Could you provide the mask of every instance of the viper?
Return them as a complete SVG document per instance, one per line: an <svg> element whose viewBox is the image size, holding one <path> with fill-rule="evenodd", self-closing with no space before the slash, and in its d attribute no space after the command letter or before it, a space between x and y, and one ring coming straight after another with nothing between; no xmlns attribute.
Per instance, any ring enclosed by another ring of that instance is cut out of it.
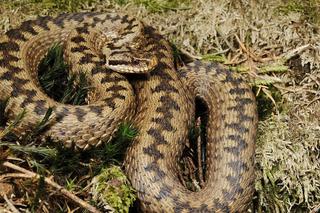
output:
<svg viewBox="0 0 320 213"><path fill-rule="evenodd" d="M131 121L139 132L126 154L124 166L125 171L137 193L141 210L145 212L242 212L247 209L253 194L254 177L254 156L257 122L256 103L250 87L242 80L241 76L216 63L203 62L196 60L179 68L175 66L172 47L154 28L127 15L115 13L83 12L85 13L64 14L54 17L47 16L23 22L19 27L10 30L0 37L0 97L10 97L4 114L12 121L25 108L26 115L14 132L18 134L24 134L31 130L45 115L50 107L54 111L43 136L50 136L53 140L62 142L65 146L80 149L86 149L110 140L122 121ZM69 105L58 102L50 98L41 87L38 78L38 65L48 50L54 43L61 43L64 48L64 56L71 68L70 73L84 72L93 89L89 92L94 94L87 105ZM203 100L208 109L206 132L206 168L205 183L202 189L196 192L190 191L181 184L177 175L178 163L185 145L195 112L195 99Z"/></svg>

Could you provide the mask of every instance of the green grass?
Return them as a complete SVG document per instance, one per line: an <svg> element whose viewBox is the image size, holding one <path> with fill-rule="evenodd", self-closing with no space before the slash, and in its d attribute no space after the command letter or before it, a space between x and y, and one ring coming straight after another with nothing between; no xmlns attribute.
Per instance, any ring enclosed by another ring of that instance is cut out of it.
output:
<svg viewBox="0 0 320 213"><path fill-rule="evenodd" d="M283 4L277 8L279 12L287 15L291 12L296 12L302 14L303 16L302 18L310 22L315 24L319 24L320 22L320 4L318 0L307 0L309 1L301 0L283 0Z"/></svg>
<svg viewBox="0 0 320 213"><path fill-rule="evenodd" d="M0 110L1 126L7 126L0 133L0 150L5 150L15 156L26 160L26 167L30 167L39 174L44 175L52 175L60 182L65 183L65 187L76 192L83 191L87 184L81 182L81 178L90 175L92 179L94 175L98 175L113 165L120 165L123 159L126 148L137 134L137 130L129 124L125 123L121 124L112 141L101 146L87 151L77 152L68 148L64 148L62 144L54 142L48 137L45 142L39 141L38 135L45 129L50 120L53 109L49 109L43 119L26 134L20 137L13 135L14 130L25 116L26 112L24 109L13 121L7 123L5 116L5 109L10 99L0 100ZM48 95L60 102L74 104L85 104L85 100L89 87L84 75L79 77L75 76L69 76L68 72L68 68L63 59L63 51L61 45L55 44L49 49L47 54L40 63L39 67L39 77L40 83ZM24 200L28 202L28 208L33 212L39 211L39 201L45 199L44 194L45 188L40 178L37 187L31 184L29 188L28 197ZM122 190L127 191L124 193L109 193L113 200L124 199L127 210L135 199L134 191L132 191L127 180L122 185ZM61 209L66 210L66 203L62 202L58 199L51 203L53 209ZM116 205L116 209L121 209L118 202L114 202L109 205Z"/></svg>
<svg viewBox="0 0 320 213"><path fill-rule="evenodd" d="M126 0L115 0L118 4L123 5L128 4L126 3L132 2L137 5L142 5L149 11L153 13L166 12L172 10L187 10L192 8L190 6L191 0L130 0L132 1Z"/></svg>
<svg viewBox="0 0 320 213"><path fill-rule="evenodd" d="M62 11L74 12L81 8L85 5L89 5L97 1L95 0L30 0L30 2L35 4L39 4L40 7L47 9Z"/></svg>
<svg viewBox="0 0 320 213"><path fill-rule="evenodd" d="M85 75L81 71L79 76L73 75L69 75L68 66L64 61L63 56L63 51L62 46L58 44L54 44L48 51L47 55L40 63L38 68L39 72L39 78L40 84L48 95L52 98L60 102L68 104L78 105L85 104L85 99L90 88Z"/></svg>

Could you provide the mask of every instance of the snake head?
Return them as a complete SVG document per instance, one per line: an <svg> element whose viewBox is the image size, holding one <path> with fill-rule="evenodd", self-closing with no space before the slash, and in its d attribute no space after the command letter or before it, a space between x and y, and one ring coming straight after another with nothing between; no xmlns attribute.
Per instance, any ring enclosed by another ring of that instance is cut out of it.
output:
<svg viewBox="0 0 320 213"><path fill-rule="evenodd" d="M156 56L149 56L146 54L139 54L139 52L136 52L133 54L129 52L106 50L105 49L104 54L106 57L106 66L112 70L121 73L148 73L152 71L157 66L158 62L158 60Z"/></svg>

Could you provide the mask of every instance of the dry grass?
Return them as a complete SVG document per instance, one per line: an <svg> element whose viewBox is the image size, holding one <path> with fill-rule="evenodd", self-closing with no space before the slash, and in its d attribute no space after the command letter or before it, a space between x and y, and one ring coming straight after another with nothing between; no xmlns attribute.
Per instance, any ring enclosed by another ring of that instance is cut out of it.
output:
<svg viewBox="0 0 320 213"><path fill-rule="evenodd" d="M70 11L93 10L105 11L114 10L126 12L139 17L155 27L179 48L187 51L191 54L213 60L218 60L244 73L252 84L258 96L260 117L256 168L257 173L256 190L256 196L253 203L253 210L259 212L305 212L311 210L320 204L320 74L320 37L318 25L319 21L320 3L316 0L309 1L287 0L276 0L206 1L202 0L178 1L162 1L158 0L148 1L137 0L89 1L82 0L80 5L71 0L59 1L60 5L49 5L50 0L38 1L43 3L33 4L31 0L16 0L6 3L0 0L0 28L3 32L26 19L33 18L39 14L55 14L61 11ZM63 2L73 2L69 7L64 7Z"/></svg>

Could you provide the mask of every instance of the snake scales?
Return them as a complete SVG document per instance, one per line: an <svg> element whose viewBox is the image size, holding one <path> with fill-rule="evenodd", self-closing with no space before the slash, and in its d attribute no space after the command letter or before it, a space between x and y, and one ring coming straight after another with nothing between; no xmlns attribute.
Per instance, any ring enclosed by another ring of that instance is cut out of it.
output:
<svg viewBox="0 0 320 213"><path fill-rule="evenodd" d="M56 17L40 17L35 20L23 22L18 28L10 30L0 38L0 97L10 97L6 112L7 117L12 121L24 107L28 112L16 131L19 135L29 131L45 114L49 107L54 108L53 117L45 134L56 140L61 141L67 146L73 146L84 149L110 139L121 121L130 120L137 126L139 133L127 153L125 161L125 170L138 194L142 210L146 212L242 212L247 208L253 193L254 170L253 165L257 117L254 97L249 86L244 83L239 76L225 69L219 64L196 61L177 70L173 62L173 56L171 48L167 41L152 28L126 15L89 12L90 13L63 14ZM64 43L65 57L72 67L72 72L85 71L94 89L95 98L87 105L73 106L59 103L49 98L42 90L37 79L37 66L46 53L49 47L56 42ZM209 109L207 129L207 161L206 182L204 188L198 192L189 191L181 185L176 173L178 160L181 155L195 111L194 102L195 96L203 99ZM133 75L133 83L129 84L127 77L122 73L142 73Z"/></svg>

